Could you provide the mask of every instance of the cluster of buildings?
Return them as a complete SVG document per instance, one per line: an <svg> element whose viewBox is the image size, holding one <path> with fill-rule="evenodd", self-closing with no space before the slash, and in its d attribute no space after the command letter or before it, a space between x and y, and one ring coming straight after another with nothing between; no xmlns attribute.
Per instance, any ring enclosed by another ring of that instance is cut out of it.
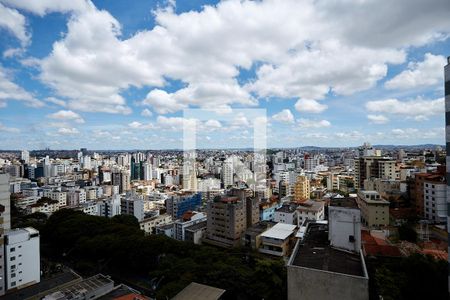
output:
<svg viewBox="0 0 450 300"><path fill-rule="evenodd" d="M28 259L22 249L29 249L33 253L39 253L39 233L31 228L9 230L9 192L14 195L14 205L26 214L41 213L49 215L63 208L83 211L87 214L111 218L118 215L131 215L135 217L146 234L162 234L177 240L199 244L209 244L221 247L248 247L267 255L283 257L287 260L289 299L302 295L303 299L331 299L330 294L340 299L367 299L368 277L364 259L364 237L377 230L386 236L395 231L396 227L414 218L441 230L447 230L447 183L444 150L438 147L434 149L395 148L377 149L367 143L358 148L338 149L285 149L268 153L262 165L259 154L241 150L198 150L193 161L188 154L177 151L115 152L95 153L82 148L75 156L49 152L39 157L25 150L18 155L0 155L0 170L4 173L1 194L4 200L0 208L4 225L2 254L5 274L2 278L5 290L39 281L39 264ZM309 281L320 282L328 288L319 291L311 290ZM22 275L19 260L32 271Z"/></svg>

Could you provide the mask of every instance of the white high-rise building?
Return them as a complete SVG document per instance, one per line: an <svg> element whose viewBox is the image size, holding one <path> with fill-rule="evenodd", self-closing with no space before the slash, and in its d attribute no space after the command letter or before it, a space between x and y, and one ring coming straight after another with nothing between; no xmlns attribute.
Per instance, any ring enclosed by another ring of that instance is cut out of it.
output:
<svg viewBox="0 0 450 300"><path fill-rule="evenodd" d="M3 229L7 230L11 228L11 222L10 207L11 209L10 202L10 192L9 175L7 174L0 174L0 206L1 204L4 208L4 212L2 214L4 225Z"/></svg>
<svg viewBox="0 0 450 300"><path fill-rule="evenodd" d="M21 158L24 162L28 164L29 162L29 151L25 150L22 150L21 153Z"/></svg>
<svg viewBox="0 0 450 300"><path fill-rule="evenodd" d="M35 229L30 227L10 230L5 236L5 277L7 289L19 288L18 289L40 282L40 247L39 232Z"/></svg>
<svg viewBox="0 0 450 300"><path fill-rule="evenodd" d="M222 181L224 188L227 188L228 186L232 186L234 183L233 177L234 173L233 165L232 161L228 160L225 160L222 167Z"/></svg>
<svg viewBox="0 0 450 300"><path fill-rule="evenodd" d="M148 163L144 163L143 166L144 176L144 180L152 180L153 178L153 176L152 165Z"/></svg>

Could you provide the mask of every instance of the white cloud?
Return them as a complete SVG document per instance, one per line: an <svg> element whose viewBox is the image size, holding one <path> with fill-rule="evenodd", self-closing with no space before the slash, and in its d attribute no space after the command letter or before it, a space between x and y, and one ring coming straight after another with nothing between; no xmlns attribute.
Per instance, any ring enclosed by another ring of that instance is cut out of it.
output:
<svg viewBox="0 0 450 300"><path fill-rule="evenodd" d="M64 13L75 11L76 12L83 11L87 9L92 8L92 3L87 0L60 0L56 1L52 0L41 0L37 1L19 0L0 0L3 3L8 6L27 11L40 16L43 16L49 13L55 12L59 12Z"/></svg>
<svg viewBox="0 0 450 300"><path fill-rule="evenodd" d="M6 70L0 64L0 107L6 107L6 100L12 100L23 101L26 105L37 108L37 107L41 107L45 105L42 101L38 100L31 94L13 82Z"/></svg>
<svg viewBox="0 0 450 300"><path fill-rule="evenodd" d="M295 107L295 109L300 112L319 113L320 113L327 109L328 107L327 105L321 104L317 101L313 99L300 99L296 102Z"/></svg>
<svg viewBox="0 0 450 300"><path fill-rule="evenodd" d="M4 126L1 122L0 125L0 132L17 133L21 132L20 131L18 128L8 127Z"/></svg>
<svg viewBox="0 0 450 300"><path fill-rule="evenodd" d="M150 110L146 108L147 109L142 110L141 115L142 116L147 117L151 117L153 114Z"/></svg>
<svg viewBox="0 0 450 300"><path fill-rule="evenodd" d="M423 120L430 116L439 115L443 115L445 108L445 103L444 98L433 100L426 100L419 98L418 99L406 101L400 101L397 99L389 99L373 101L366 102L366 109L370 112L390 114L401 115L419 120Z"/></svg>
<svg viewBox="0 0 450 300"><path fill-rule="evenodd" d="M77 123L84 123L84 119L78 114L72 111L68 110L61 110L59 111L49 115L46 117L53 119L68 121L73 121Z"/></svg>
<svg viewBox="0 0 450 300"><path fill-rule="evenodd" d="M298 119L297 122L300 128L317 128L330 127L331 125L331 123L329 121L325 120L315 120L300 118L302 119Z"/></svg>
<svg viewBox="0 0 450 300"><path fill-rule="evenodd" d="M72 109L116 113L129 113L130 109L121 93L132 86L154 88L142 102L158 113L174 112L190 106L216 108L236 104L248 106L257 104L251 92L260 97L322 99L330 92L347 95L373 87L377 81L386 76L388 64L403 63L405 56L404 49L411 45L421 45L449 32L448 7L443 0L432 0L432 4L421 1L367 1L330 3L305 0L265 1L243 1L233 0L221 2L214 6L205 6L200 12L188 12L177 15L173 9L160 9L154 12L157 24L153 29L140 31L128 39L121 38L120 24L111 14L79 1L54 4L48 0L41 4L7 1L11 5L42 15L51 11L75 11L68 24L68 32L53 45L52 53L41 61L41 79L55 90L58 95L70 99L67 106ZM244 86L236 80L240 68L249 69L258 61L256 78ZM166 78L182 82L185 87L170 93L163 90L168 83Z"/></svg>
<svg viewBox="0 0 450 300"><path fill-rule="evenodd" d="M66 105L67 105L65 101L54 97L48 97L44 100L50 103L55 104L59 106L66 107Z"/></svg>
<svg viewBox="0 0 450 300"><path fill-rule="evenodd" d="M127 125L131 128L136 129L155 129L156 127L153 123L149 123L145 124L142 123L137 121L134 121L130 123Z"/></svg>
<svg viewBox="0 0 450 300"><path fill-rule="evenodd" d="M207 128L214 129L222 128L222 125L218 120L214 120L212 119L207 121L202 125Z"/></svg>
<svg viewBox="0 0 450 300"><path fill-rule="evenodd" d="M294 123L294 117L292 113L289 109L283 109L282 111L272 116L272 120L273 119L276 121L286 123Z"/></svg>
<svg viewBox="0 0 450 300"><path fill-rule="evenodd" d="M438 55L434 55L430 53L426 53L423 61L419 62L410 62L408 65L408 69L395 76L395 77L385 83L386 88L391 89L402 89L400 90L429 87L443 84L443 68L446 64L446 60L444 56Z"/></svg>
<svg viewBox="0 0 450 300"><path fill-rule="evenodd" d="M21 42L22 46L26 46L29 43L30 37L26 30L26 21L25 17L16 10L11 8L6 7L0 3L0 27L5 29L11 33Z"/></svg>
<svg viewBox="0 0 450 300"><path fill-rule="evenodd" d="M386 116L382 115L368 115L367 117L372 123L379 124L385 124L389 122L389 120Z"/></svg>
<svg viewBox="0 0 450 300"><path fill-rule="evenodd" d="M74 135L79 134L79 133L78 129L74 128L69 128L63 127L58 129L58 134L65 135Z"/></svg>
<svg viewBox="0 0 450 300"><path fill-rule="evenodd" d="M187 108L187 106L182 104L178 103L173 94L170 94L163 90L158 89L154 89L148 93L146 97L141 104L151 106L157 113L162 114L170 113L175 112L182 109Z"/></svg>

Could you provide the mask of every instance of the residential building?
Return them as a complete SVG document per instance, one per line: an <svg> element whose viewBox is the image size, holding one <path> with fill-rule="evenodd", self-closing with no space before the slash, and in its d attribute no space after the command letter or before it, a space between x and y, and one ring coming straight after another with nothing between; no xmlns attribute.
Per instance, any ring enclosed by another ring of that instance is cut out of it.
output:
<svg viewBox="0 0 450 300"><path fill-rule="evenodd" d="M297 205L291 204L284 204L284 205L276 209L274 215L274 222L281 223L297 225L297 210L296 212Z"/></svg>
<svg viewBox="0 0 450 300"><path fill-rule="evenodd" d="M259 252L272 255L279 256L286 256L290 254L292 241L295 236L297 226L288 224L278 223L272 227L261 234L261 244L258 250Z"/></svg>
<svg viewBox="0 0 450 300"><path fill-rule="evenodd" d="M153 216L149 218L145 218L140 222L140 226L142 230L144 230L146 234L154 234L156 231L156 227L159 226L166 225L170 223L172 223L172 218L170 215L166 214L161 214L163 215L159 215Z"/></svg>
<svg viewBox="0 0 450 300"><path fill-rule="evenodd" d="M39 233L36 229L29 227L26 228L14 229L5 234L5 271L5 277L7 290L15 288L20 289L33 284L40 282L40 252Z"/></svg>
<svg viewBox="0 0 450 300"><path fill-rule="evenodd" d="M10 208L11 210L10 199L10 194L9 175L7 174L0 174L0 203L4 208L4 210L2 214L3 220L3 226L4 230L7 230L11 228L11 215Z"/></svg>
<svg viewBox="0 0 450 300"><path fill-rule="evenodd" d="M139 222L143 220L144 218L144 201L142 197L142 196L137 195L133 194L127 194L126 196L121 198L121 214L132 215L136 217Z"/></svg>
<svg viewBox="0 0 450 300"><path fill-rule="evenodd" d="M174 238L178 240L183 241L185 240L185 232L186 228L195 224L206 221L207 219L206 215L204 213L198 212L193 211L195 212L188 211L183 214L181 218L176 220L174 223Z"/></svg>
<svg viewBox="0 0 450 300"><path fill-rule="evenodd" d="M437 184L445 182L445 176L436 172L434 173L418 173L414 174L414 184L411 191L411 196L412 200L415 205L417 215L423 217L427 218L425 209L424 205L426 204L424 200L431 200L431 194L427 195L425 193L425 181L429 184L433 183ZM429 216L431 211L428 211ZM426 196L430 198L426 199Z"/></svg>
<svg viewBox="0 0 450 300"><path fill-rule="evenodd" d="M6 289L4 272L5 268L4 249L4 234L5 232L4 227L5 227L3 215L5 211L5 207L1 204L0 205L0 275L0 296L1 296L5 293Z"/></svg>
<svg viewBox="0 0 450 300"><path fill-rule="evenodd" d="M206 220L201 222L193 224L185 228L184 233L184 240L196 244L202 244L202 240L205 234L207 227L207 222Z"/></svg>
<svg viewBox="0 0 450 300"><path fill-rule="evenodd" d="M432 180L429 181L425 180L423 184L424 184L424 218L434 223L441 224L445 224L447 219L447 198L446 200L447 192L447 184L444 177L441 178L444 179L440 182Z"/></svg>
<svg viewBox="0 0 450 300"><path fill-rule="evenodd" d="M305 176L301 176L303 175L297 177L294 188L294 200L297 202L303 202L309 199L310 199L310 184L309 179Z"/></svg>
<svg viewBox="0 0 450 300"><path fill-rule="evenodd" d="M262 233L263 233L276 224L278 224L272 221L261 221L247 228L241 237L241 244L243 247L252 248L250 249L256 250L260 248L261 244L261 237Z"/></svg>
<svg viewBox="0 0 450 300"><path fill-rule="evenodd" d="M120 215L121 213L121 199L119 195L114 195L114 196L104 199L99 200L97 203L97 212L99 216L101 216L111 218L115 216L116 215Z"/></svg>
<svg viewBox="0 0 450 300"><path fill-rule="evenodd" d="M170 196L166 201L166 206L168 214L174 219L180 218L185 212L189 211L198 210L202 204L201 193L183 192L178 192Z"/></svg>
<svg viewBox="0 0 450 300"><path fill-rule="evenodd" d="M297 219L297 223L299 226L301 225L307 220L317 221L324 220L325 216L325 210L324 208L325 206L323 201L319 201L309 200L308 201L301 203L297 206L297 213L296 211Z"/></svg>
<svg viewBox="0 0 450 300"><path fill-rule="evenodd" d="M274 219L275 214L275 210L280 207L280 202L279 204L278 198L274 197L274 198L267 199L263 199L259 205L260 218L259 216L260 221L273 221Z"/></svg>
<svg viewBox="0 0 450 300"><path fill-rule="evenodd" d="M365 179L373 178L392 179L396 180L397 176L395 171L395 161L388 157L378 156L366 156L355 159L355 188L359 189L363 187Z"/></svg>
<svg viewBox="0 0 450 300"><path fill-rule="evenodd" d="M359 207L361 211L361 219L363 224L369 228L378 228L389 225L389 207L390 203L382 198L377 191L370 191L360 190L358 193L357 202Z"/></svg>
<svg viewBox="0 0 450 300"><path fill-rule="evenodd" d="M319 299L329 300L340 299L369 300L368 283L369 279L365 264L364 257L361 251L357 252L337 248L332 245L343 244L343 242L337 242L336 239L350 240L346 230L341 230L338 226L343 225L347 227L346 222L337 222L334 224L338 227L333 229L333 234L329 235L329 225L322 221L317 223L314 222L308 223L306 230L304 239L299 239L289 260L287 266L287 274L288 300L314 300ZM352 219L350 223L350 228L356 220ZM331 215L330 222L333 222Z"/></svg>
<svg viewBox="0 0 450 300"><path fill-rule="evenodd" d="M247 197L229 196L225 195L223 196L217 196L214 200L207 203L207 229L204 241L210 243L224 247L233 247L239 245L242 233L245 231L248 226L248 221L253 224L257 222L258 214L259 210L257 205L253 205L247 206ZM248 208L257 211L255 212L247 212ZM247 221L248 216L253 216L256 215L256 219L252 217Z"/></svg>
<svg viewBox="0 0 450 300"><path fill-rule="evenodd" d="M69 285L61 288L56 291L49 294L42 298L44 300L63 300L67 299L80 300L86 300L97 299L105 295L110 292L114 289L114 283L109 277L102 274L99 274L75 283ZM125 298L128 299L142 299L137 297L136 297Z"/></svg>

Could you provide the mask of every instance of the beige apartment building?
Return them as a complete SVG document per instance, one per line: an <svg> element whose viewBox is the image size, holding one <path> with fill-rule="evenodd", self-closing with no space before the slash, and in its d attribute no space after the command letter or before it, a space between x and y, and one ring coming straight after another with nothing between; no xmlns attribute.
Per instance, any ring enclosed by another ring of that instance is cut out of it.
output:
<svg viewBox="0 0 450 300"><path fill-rule="evenodd" d="M378 192L374 191L368 191L362 190L358 192L357 202L359 207L361 211L361 220L364 225L369 228L377 228L389 225L389 202L383 199Z"/></svg>
<svg viewBox="0 0 450 300"><path fill-rule="evenodd" d="M309 179L305 176L300 175L299 177L298 175L294 188L294 201L299 202L303 202L307 201L310 197L310 184Z"/></svg>
<svg viewBox="0 0 450 300"><path fill-rule="evenodd" d="M208 202L207 207L207 228L204 242L224 247L234 247L239 245L241 236L246 229L257 222L259 218L257 202L250 198L234 196L218 196L212 201ZM257 205L252 205L254 203ZM257 218L253 216L258 216Z"/></svg>

